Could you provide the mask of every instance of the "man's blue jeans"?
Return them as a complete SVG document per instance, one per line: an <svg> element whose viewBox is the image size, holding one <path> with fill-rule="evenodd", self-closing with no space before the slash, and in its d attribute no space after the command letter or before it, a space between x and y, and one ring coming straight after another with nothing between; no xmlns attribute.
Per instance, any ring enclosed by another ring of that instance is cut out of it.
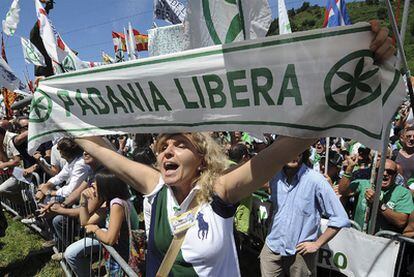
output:
<svg viewBox="0 0 414 277"><path fill-rule="evenodd" d="M90 269L91 259L96 260L99 249L99 241L88 237L80 240L73 243L67 247L64 256L66 261L70 266L73 272L78 276L90 276ZM92 258L91 255L91 250L92 252Z"/></svg>

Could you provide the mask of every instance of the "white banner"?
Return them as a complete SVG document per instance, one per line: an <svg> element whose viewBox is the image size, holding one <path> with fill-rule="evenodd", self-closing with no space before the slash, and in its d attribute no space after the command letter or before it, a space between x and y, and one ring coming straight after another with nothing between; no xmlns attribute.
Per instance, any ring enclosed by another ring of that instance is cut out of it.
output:
<svg viewBox="0 0 414 277"><path fill-rule="evenodd" d="M31 105L29 133L29 147L32 151L39 144L65 132L78 136L113 134L121 132L171 132L217 130L242 130L258 133L268 132L300 137L318 137L333 136L353 138L372 148L380 149L383 123L389 120L406 94L399 72L391 67L376 65L369 47L372 36L369 24L359 24L352 26L324 29L247 41L148 58L50 77L40 83Z"/></svg>
<svg viewBox="0 0 414 277"><path fill-rule="evenodd" d="M148 30L148 51L150 57L174 53L181 52L188 48L188 42L184 34L184 28L183 24L178 24L174 25L155 28Z"/></svg>
<svg viewBox="0 0 414 277"><path fill-rule="evenodd" d="M365 277L385 277L394 276L394 272L400 244L398 241L366 234L351 228L343 228L331 241L319 250L317 262L319 266L339 271L347 276L354 277L364 276ZM327 227L327 220L322 220L322 231Z"/></svg>

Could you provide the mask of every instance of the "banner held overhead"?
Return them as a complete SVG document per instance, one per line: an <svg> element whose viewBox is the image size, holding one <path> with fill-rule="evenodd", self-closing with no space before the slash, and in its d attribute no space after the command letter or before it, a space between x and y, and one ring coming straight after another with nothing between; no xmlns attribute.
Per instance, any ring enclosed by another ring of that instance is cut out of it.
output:
<svg viewBox="0 0 414 277"><path fill-rule="evenodd" d="M269 132L298 137L317 137L332 136L353 138L372 148L378 149L381 145L381 135L384 123L392 116L406 94L399 71L387 65L377 66L369 47L373 35L368 24L358 24L351 26L324 29L215 46L117 64L50 77L40 83L31 105L29 135L29 147L32 151L43 142L63 133L68 133L74 136L106 135L123 132L139 133L226 130L243 130L259 133Z"/></svg>

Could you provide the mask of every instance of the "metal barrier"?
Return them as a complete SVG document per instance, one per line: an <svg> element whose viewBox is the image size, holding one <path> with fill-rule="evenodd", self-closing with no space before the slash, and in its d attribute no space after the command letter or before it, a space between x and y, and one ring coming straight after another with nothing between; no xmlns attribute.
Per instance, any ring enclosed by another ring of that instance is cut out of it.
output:
<svg viewBox="0 0 414 277"><path fill-rule="evenodd" d="M360 225L356 222L352 220L349 220L352 228L359 230L357 231L362 231L362 229Z"/></svg>
<svg viewBox="0 0 414 277"><path fill-rule="evenodd" d="M132 269L128 264L116 251L113 247L102 243L100 243L108 252L110 255L110 259L113 258L120 266L125 274L130 277L138 277L138 276Z"/></svg>
<svg viewBox="0 0 414 277"><path fill-rule="evenodd" d="M385 230L383 230L376 233L375 236L386 237L394 240L398 240L401 244L400 249L398 256L398 266L394 276L399 276L397 277L404 276L413 276L414 274L414 267L412 272L408 274L408 268L405 268L404 267L404 261L406 266L407 267L407 263L411 263L410 262L414 264L414 256L410 257L405 255L406 254L406 248L410 246L413 250L414 248L414 239L412 238L407 237L403 236L399 233L398 233L391 231ZM405 269L406 272L402 276L402 270ZM412 250L411 252L407 252L409 254L413 255L413 254Z"/></svg>

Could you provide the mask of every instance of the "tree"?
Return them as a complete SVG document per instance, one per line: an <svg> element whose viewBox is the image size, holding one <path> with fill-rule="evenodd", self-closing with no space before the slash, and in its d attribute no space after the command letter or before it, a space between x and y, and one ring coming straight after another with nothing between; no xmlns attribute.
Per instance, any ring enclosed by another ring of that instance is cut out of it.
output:
<svg viewBox="0 0 414 277"><path fill-rule="evenodd" d="M377 15L378 19L385 20L387 17L387 9L384 7L380 7L377 11Z"/></svg>

